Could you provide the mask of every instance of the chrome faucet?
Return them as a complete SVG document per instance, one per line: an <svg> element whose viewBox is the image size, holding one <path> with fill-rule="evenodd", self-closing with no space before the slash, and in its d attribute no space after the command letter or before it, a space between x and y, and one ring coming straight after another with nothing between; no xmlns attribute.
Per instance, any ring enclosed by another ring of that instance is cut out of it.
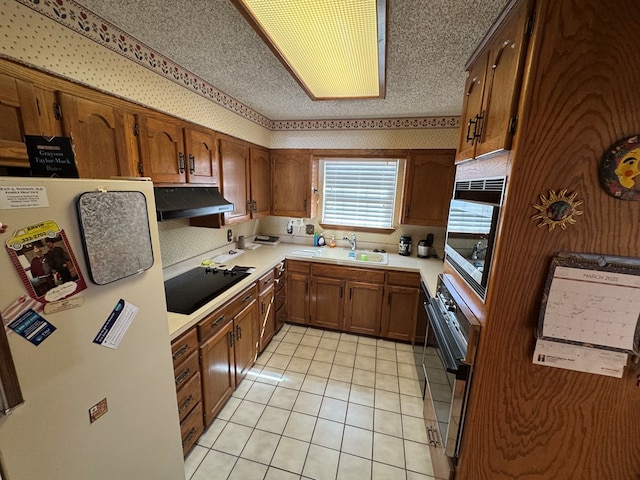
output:
<svg viewBox="0 0 640 480"><path fill-rule="evenodd" d="M344 240L348 240L350 244L351 248L351 250L354 250L354 252L357 248L356 238L355 233L352 233L351 238L350 240L347 236L344 236L343 238Z"/></svg>

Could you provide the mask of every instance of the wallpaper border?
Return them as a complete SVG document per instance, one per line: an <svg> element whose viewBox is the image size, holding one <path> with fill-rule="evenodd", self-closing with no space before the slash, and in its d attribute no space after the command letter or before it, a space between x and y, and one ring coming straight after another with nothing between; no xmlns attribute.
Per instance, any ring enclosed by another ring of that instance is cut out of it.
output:
<svg viewBox="0 0 640 480"><path fill-rule="evenodd" d="M193 92L238 115L272 131L384 130L446 128L458 128L460 124L460 116L356 119L273 121L240 102L135 38L96 14L72 0L15 0L19 3L114 52Z"/></svg>

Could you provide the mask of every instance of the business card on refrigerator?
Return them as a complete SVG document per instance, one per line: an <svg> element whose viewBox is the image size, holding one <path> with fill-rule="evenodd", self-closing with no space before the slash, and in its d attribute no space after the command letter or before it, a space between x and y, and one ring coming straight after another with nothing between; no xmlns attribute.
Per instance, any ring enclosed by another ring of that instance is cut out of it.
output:
<svg viewBox="0 0 640 480"><path fill-rule="evenodd" d="M8 325L9 328L36 346L38 346L56 330L56 327L54 326L32 309L28 309L15 320Z"/></svg>
<svg viewBox="0 0 640 480"><path fill-rule="evenodd" d="M120 299L115 307L93 341L95 343L113 349L117 349L135 316L137 315L139 308L134 305L129 303L122 299Z"/></svg>

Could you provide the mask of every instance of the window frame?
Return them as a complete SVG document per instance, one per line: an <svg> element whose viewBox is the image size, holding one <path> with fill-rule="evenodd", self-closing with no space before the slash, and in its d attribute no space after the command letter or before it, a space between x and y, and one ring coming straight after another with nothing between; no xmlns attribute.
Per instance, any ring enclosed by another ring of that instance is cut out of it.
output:
<svg viewBox="0 0 640 480"><path fill-rule="evenodd" d="M323 229L332 230L347 230L357 232L365 232L385 234L391 234L399 227L400 211L402 204L402 197L404 190L407 156L394 153L388 152L383 155L378 155L365 153L353 155L318 155L319 165L319 191L323 197L317 214L319 218L319 224ZM347 225L337 224L324 222L325 170L325 161L336 161L353 162L364 161L397 162L397 170L395 186L395 193L392 217L392 226L387 228Z"/></svg>

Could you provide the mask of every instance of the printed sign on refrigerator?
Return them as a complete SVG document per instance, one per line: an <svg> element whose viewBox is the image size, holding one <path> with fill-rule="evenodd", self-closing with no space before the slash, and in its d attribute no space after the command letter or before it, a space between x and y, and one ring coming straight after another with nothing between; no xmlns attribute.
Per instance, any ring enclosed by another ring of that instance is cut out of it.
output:
<svg viewBox="0 0 640 480"><path fill-rule="evenodd" d="M8 327L32 343L37 346L56 330L56 327L50 323L33 310L29 309L17 319L9 324Z"/></svg>
<svg viewBox="0 0 640 480"><path fill-rule="evenodd" d="M93 341L95 343L115 350L119 345L135 316L137 315L139 308L134 305L129 303L121 298L112 312Z"/></svg>

